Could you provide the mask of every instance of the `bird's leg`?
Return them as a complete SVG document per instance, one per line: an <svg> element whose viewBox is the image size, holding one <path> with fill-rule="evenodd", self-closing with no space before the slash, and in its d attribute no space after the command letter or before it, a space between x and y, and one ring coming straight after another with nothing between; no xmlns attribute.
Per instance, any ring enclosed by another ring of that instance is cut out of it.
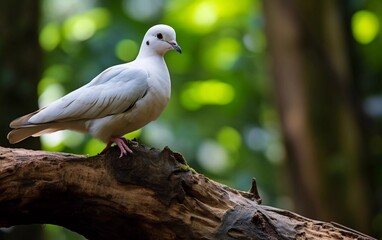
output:
<svg viewBox="0 0 382 240"><path fill-rule="evenodd" d="M127 155L128 151L129 153L133 153L131 149L127 146L129 140L125 139L127 138L119 137L112 137L100 154L103 154L110 149L112 144L115 143L119 148L121 152L120 158L121 157L124 155Z"/></svg>
<svg viewBox="0 0 382 240"><path fill-rule="evenodd" d="M121 151L120 158L124 155L127 155L127 153L133 153L133 152L127 145L127 140L125 138L121 137L113 137L109 140L112 142L116 143L120 150Z"/></svg>

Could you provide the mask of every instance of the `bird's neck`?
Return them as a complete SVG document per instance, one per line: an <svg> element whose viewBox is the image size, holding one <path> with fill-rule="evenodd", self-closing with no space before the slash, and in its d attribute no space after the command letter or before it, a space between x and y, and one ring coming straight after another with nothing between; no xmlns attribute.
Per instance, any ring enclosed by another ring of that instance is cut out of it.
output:
<svg viewBox="0 0 382 240"><path fill-rule="evenodd" d="M140 48L137 58L138 59L150 57L158 57L163 58L164 56L164 52L162 53L158 52L151 48L147 47L145 42L143 42Z"/></svg>
<svg viewBox="0 0 382 240"><path fill-rule="evenodd" d="M137 62L149 62L151 65L151 67L158 67L161 69L166 69L168 72L167 67L164 59L164 55L158 53L151 49L150 49L142 47L141 48L136 59Z"/></svg>
<svg viewBox="0 0 382 240"><path fill-rule="evenodd" d="M147 54L143 52L143 53L138 55L134 62L139 66L149 66L149 70L150 74L154 74L154 75L158 76L159 79L163 79L165 80L169 78L169 74L167 66L165 60L163 56L158 54Z"/></svg>
<svg viewBox="0 0 382 240"><path fill-rule="evenodd" d="M167 81L168 78L169 80L169 75L168 71L167 66L164 59L164 52L163 54L159 53L151 48L148 48L145 44L145 42L143 42L139 51L138 55L136 59L136 62L143 63L143 65L149 64L150 66L150 71L155 72L159 78L160 79L164 79L162 80Z"/></svg>
<svg viewBox="0 0 382 240"><path fill-rule="evenodd" d="M164 57L162 56L161 56L154 52L150 51L141 51L143 50L139 51L137 58L138 59L142 59L152 57Z"/></svg>

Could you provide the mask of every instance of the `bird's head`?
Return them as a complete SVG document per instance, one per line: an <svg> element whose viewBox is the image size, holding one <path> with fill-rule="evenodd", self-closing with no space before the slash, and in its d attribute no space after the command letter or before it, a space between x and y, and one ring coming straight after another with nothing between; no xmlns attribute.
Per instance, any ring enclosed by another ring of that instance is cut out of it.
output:
<svg viewBox="0 0 382 240"><path fill-rule="evenodd" d="M155 53L159 54L163 56L166 52L170 50L174 50L181 53L181 47L177 44L176 39L176 34L174 29L168 25L160 24L161 25L156 25L150 28L145 35L141 46L140 53L146 55L146 54L150 55L150 53Z"/></svg>

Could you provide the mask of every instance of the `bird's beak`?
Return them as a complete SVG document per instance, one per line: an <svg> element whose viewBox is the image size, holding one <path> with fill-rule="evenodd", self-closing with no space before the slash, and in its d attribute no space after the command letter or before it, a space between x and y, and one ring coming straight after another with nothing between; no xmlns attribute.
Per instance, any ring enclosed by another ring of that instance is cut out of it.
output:
<svg viewBox="0 0 382 240"><path fill-rule="evenodd" d="M181 47L174 41L170 41L168 42L174 50L180 53L182 53Z"/></svg>

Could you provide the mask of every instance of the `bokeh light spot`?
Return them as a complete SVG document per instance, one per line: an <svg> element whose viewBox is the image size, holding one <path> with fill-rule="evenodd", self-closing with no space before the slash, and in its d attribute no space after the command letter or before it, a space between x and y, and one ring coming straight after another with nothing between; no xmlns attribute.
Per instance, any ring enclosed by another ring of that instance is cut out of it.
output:
<svg viewBox="0 0 382 240"><path fill-rule="evenodd" d="M207 48L203 56L204 64L206 68L224 70L230 70L238 59L240 55L241 47L241 43L237 39L233 38L222 38Z"/></svg>
<svg viewBox="0 0 382 240"><path fill-rule="evenodd" d="M59 131L54 133L46 134L42 135L40 138L43 149L45 149L49 151L62 151L64 148L63 142L64 138L64 133L63 131Z"/></svg>
<svg viewBox="0 0 382 240"><path fill-rule="evenodd" d="M89 140L85 146L84 151L86 154L91 156L94 155L99 154L106 146L106 144L97 139L93 138Z"/></svg>
<svg viewBox="0 0 382 240"><path fill-rule="evenodd" d="M137 130L124 135L125 138L127 139L132 140L139 137L141 134L142 130L140 129Z"/></svg>
<svg viewBox="0 0 382 240"><path fill-rule="evenodd" d="M92 37L98 29L102 28L108 25L110 16L109 12L105 9L101 8L97 8L86 12L72 17L65 21L64 26L64 32L67 39L73 41L84 41Z"/></svg>
<svg viewBox="0 0 382 240"><path fill-rule="evenodd" d="M154 121L144 127L144 131L142 133L142 137L146 143L147 142L150 145L162 148L173 143L175 138L174 137L171 127L164 124L158 121Z"/></svg>
<svg viewBox="0 0 382 240"><path fill-rule="evenodd" d="M356 41L362 44L367 44L374 40L379 31L379 22L377 16L373 13L369 11L363 10L356 12L352 17L352 29L353 35Z"/></svg>
<svg viewBox="0 0 382 240"><path fill-rule="evenodd" d="M235 92L233 88L230 84L225 83L218 80L212 79L213 80L199 81L193 82L187 85L185 90L181 94L181 102L184 107L190 110L195 110L199 108L203 105L225 105L230 103L234 98Z"/></svg>
<svg viewBox="0 0 382 240"><path fill-rule="evenodd" d="M202 27L209 27L215 23L217 19L217 15L215 5L212 3L207 1L203 1L196 5L195 6L192 19L195 24L196 25Z"/></svg>
<svg viewBox="0 0 382 240"><path fill-rule="evenodd" d="M51 51L55 49L57 47L61 40L60 29L59 25L53 22L51 22L43 27L40 33L39 37L39 41L40 45L43 49L47 51Z"/></svg>
<svg viewBox="0 0 382 240"><path fill-rule="evenodd" d="M270 143L271 137L269 133L269 132L262 128L256 127L254 127L246 131L246 142L250 149L257 151L264 151L269 143Z"/></svg>
<svg viewBox="0 0 382 240"><path fill-rule="evenodd" d="M244 20L243 16L247 13L249 8L256 10L253 1L248 0L232 1L210 0L196 0L191 2L185 1L170 1L165 7L171 17L168 19L178 23L183 27L186 28L191 32L199 34L205 34L213 31L220 23L224 23L227 19L234 18L239 22Z"/></svg>
<svg viewBox="0 0 382 240"><path fill-rule="evenodd" d="M94 35L96 29L95 27L95 23L90 18L86 17L78 17L73 19L66 24L65 32L68 39L70 40L79 41L83 41L88 39Z"/></svg>
<svg viewBox="0 0 382 240"><path fill-rule="evenodd" d="M64 134L63 139L63 144L66 146L73 148L77 148L82 142L85 138L85 134L74 131L64 131L63 134Z"/></svg>
<svg viewBox="0 0 382 240"><path fill-rule="evenodd" d="M55 83L57 83L57 80L54 78L49 77L45 77L43 78L39 81L37 91L38 89L38 95L41 96L49 86Z"/></svg>
<svg viewBox="0 0 382 240"><path fill-rule="evenodd" d="M137 55L139 49L137 43L133 41L128 39L124 39L119 42L118 43L115 49L115 53L118 58L125 62L133 60Z"/></svg>
<svg viewBox="0 0 382 240"><path fill-rule="evenodd" d="M228 155L225 149L219 144L214 141L210 140L206 140L208 141L203 142L201 146L199 148L197 154L197 159L201 166L208 171L213 173L218 174L227 170L230 166Z"/></svg>
<svg viewBox="0 0 382 240"><path fill-rule="evenodd" d="M57 83L53 83L53 84L48 85L43 93L39 96L38 103L40 108L42 108L46 106L55 100L63 96L65 92L65 91L62 85Z"/></svg>
<svg viewBox="0 0 382 240"><path fill-rule="evenodd" d="M217 139L219 143L227 149L231 151L238 151L241 145L241 137L239 132L235 129L231 127L225 126L227 127L224 127L218 132Z"/></svg>
<svg viewBox="0 0 382 240"><path fill-rule="evenodd" d="M43 75L44 77L53 78L57 80L57 82L64 82L71 78L72 73L72 69L67 65L61 64L55 64L50 66L44 71Z"/></svg>
<svg viewBox="0 0 382 240"><path fill-rule="evenodd" d="M126 15L134 19L142 22L154 19L159 16L162 12L161 10L162 10L164 2L163 0L138 0L140 1L134 0L124 0L123 3L123 10L125 11Z"/></svg>
<svg viewBox="0 0 382 240"><path fill-rule="evenodd" d="M104 8L96 8L86 12L85 15L91 19L95 24L95 26L97 30L105 27L109 25L110 21L110 11Z"/></svg>

